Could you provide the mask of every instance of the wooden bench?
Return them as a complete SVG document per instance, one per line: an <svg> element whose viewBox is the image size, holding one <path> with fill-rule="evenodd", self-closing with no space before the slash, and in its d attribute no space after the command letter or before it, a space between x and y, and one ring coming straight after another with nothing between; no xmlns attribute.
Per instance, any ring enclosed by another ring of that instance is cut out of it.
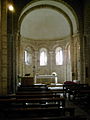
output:
<svg viewBox="0 0 90 120"><path fill-rule="evenodd" d="M81 104L82 102L83 106L85 103L85 107L86 105L89 106L90 106L90 88L88 89L83 88L83 89L78 90L76 94L75 95L73 100L77 100L78 101L79 100Z"/></svg>
<svg viewBox="0 0 90 120"><path fill-rule="evenodd" d="M52 94L52 91L51 90L47 91L43 90L44 91L40 90L42 91L18 91L17 90L16 95L27 95L36 94L34 95L39 94Z"/></svg>
<svg viewBox="0 0 90 120"><path fill-rule="evenodd" d="M9 98L5 99L7 98L2 99L4 98L0 99L0 107L6 109L4 108L13 107L13 105L21 106L24 107L22 106L26 107L27 105L36 104L57 104L55 105L59 108L60 107L65 107L65 99L62 97L57 97L53 98Z"/></svg>
<svg viewBox="0 0 90 120"><path fill-rule="evenodd" d="M53 117L42 117L32 118L32 120L87 120L87 117L81 116L73 116L75 117L71 116L57 116Z"/></svg>
<svg viewBox="0 0 90 120"><path fill-rule="evenodd" d="M43 93L45 94L29 94L25 95L27 94L19 95L9 95L6 97L11 98L51 98L60 97L60 95L54 94L53 93L47 94ZM2 98L3 98L3 97L2 96Z"/></svg>
<svg viewBox="0 0 90 120"><path fill-rule="evenodd" d="M41 95L42 97L43 94L48 95L52 95L50 94L57 95L61 95L61 92L63 95L64 92L60 90L49 90L47 91L19 91L15 94L18 95L36 95L34 96L39 95Z"/></svg>
<svg viewBox="0 0 90 120"><path fill-rule="evenodd" d="M36 117L32 118L34 117L30 118L27 118L27 120L88 120L87 117L81 116L73 116L75 117L71 116L56 116L54 117L38 117L34 118ZM25 120L25 118L19 118L21 119L13 118L13 120ZM8 119L11 120L12 120L12 116L11 118ZM0 119L3 120L8 120L6 119Z"/></svg>
<svg viewBox="0 0 90 120"><path fill-rule="evenodd" d="M65 98L67 93L68 93L68 99L71 100L71 94L74 98L75 97L77 93L78 93L80 89L84 89L88 87L88 84L65 84L63 85L64 93Z"/></svg>
<svg viewBox="0 0 90 120"><path fill-rule="evenodd" d="M21 86L17 88L17 91L39 91L48 90L48 87L46 86L39 86L33 85L31 86Z"/></svg>
<svg viewBox="0 0 90 120"><path fill-rule="evenodd" d="M15 108L4 110L4 114L5 112L6 116L8 116L12 117L10 116L15 117L26 117L30 118L45 117L53 117L57 116L55 117L60 116L58 117L62 116L66 116L66 115L70 116L74 116L74 108L41 108L37 107L39 108Z"/></svg>
<svg viewBox="0 0 90 120"><path fill-rule="evenodd" d="M55 117L66 116L64 115L69 114L69 116L73 115L74 117L74 108L65 108L65 98L63 97L59 97L61 96L56 97L56 95L51 94L50 98L48 93L47 96L48 97L40 97L41 94L40 93L38 99L36 94L36 98L35 96L31 98L29 98L29 95L16 95L17 96L13 95L10 95L8 99L8 96L2 96L0 99L0 108L1 108L0 110L3 111L3 112L7 118L10 117L14 118L15 117L21 117L19 118L25 117L29 117L30 119L34 119L35 117L35 119L39 117L41 117L40 119L42 119L42 117L54 117L57 116ZM44 96L44 94L41 95ZM30 95L30 96L34 96L32 95ZM51 96L53 95L54 97ZM24 97L26 98L23 98Z"/></svg>

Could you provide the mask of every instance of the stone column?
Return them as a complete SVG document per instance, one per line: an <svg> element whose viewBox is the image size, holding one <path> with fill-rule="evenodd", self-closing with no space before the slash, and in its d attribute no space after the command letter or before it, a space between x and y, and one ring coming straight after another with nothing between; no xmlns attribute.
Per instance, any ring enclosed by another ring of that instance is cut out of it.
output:
<svg viewBox="0 0 90 120"><path fill-rule="evenodd" d="M85 43L83 35L80 35L80 70L81 68L80 74L81 72L80 77L81 78L80 81L81 83L85 83L85 45L84 47Z"/></svg>
<svg viewBox="0 0 90 120"><path fill-rule="evenodd" d="M20 64L20 33L18 31L16 38L16 71L17 75L20 75L20 66L19 68Z"/></svg>
<svg viewBox="0 0 90 120"><path fill-rule="evenodd" d="M80 38L78 33L77 38L77 80L80 81Z"/></svg>
<svg viewBox="0 0 90 120"><path fill-rule="evenodd" d="M85 55L85 61L86 59L85 68L85 82L89 84L90 86L90 0L85 0L84 3L84 29L85 43L85 52L86 50Z"/></svg>
<svg viewBox="0 0 90 120"><path fill-rule="evenodd" d="M0 56L1 54L1 0L0 1ZM1 66L0 68L0 80L1 80ZM1 65L1 56L0 58L0 67ZM1 89L1 84L0 86L0 91ZM0 81L0 82L1 82L1 81Z"/></svg>
<svg viewBox="0 0 90 120"><path fill-rule="evenodd" d="M50 56L50 61L49 59L50 63L50 66L49 64L50 68L50 74L52 74L53 70L52 72L53 66L53 62L54 64L53 59L53 51L51 51L49 52Z"/></svg>
<svg viewBox="0 0 90 120"><path fill-rule="evenodd" d="M88 56L87 60L88 58L88 62L87 65L88 63L87 72L87 79L86 84L87 82L90 86L90 34L87 35L88 45L88 51L87 52Z"/></svg>
<svg viewBox="0 0 90 120"><path fill-rule="evenodd" d="M55 58L55 55L53 51L51 51L49 52L50 56L50 61L49 59L50 63L50 66L49 64L50 69L50 73L48 74L52 74L53 71L54 73L53 68L54 70L54 65L52 65L56 62L54 62ZM55 80L55 84L57 84L58 83L57 76L56 74Z"/></svg>
<svg viewBox="0 0 90 120"><path fill-rule="evenodd" d="M78 67L80 60L80 48L77 47L80 47L79 42L79 34L77 34L73 36L73 68L72 69L73 73L73 77L72 75L73 79L74 80L78 80L78 73L80 74L80 68L81 67ZM79 74L79 78L81 76ZM79 58L78 59L78 57L79 57ZM79 80L80 80L81 79L79 79Z"/></svg>
<svg viewBox="0 0 90 120"><path fill-rule="evenodd" d="M70 49L71 53L70 51L71 57L71 65L72 69L71 67L72 75L72 81L73 81L75 76L74 69L74 40L72 35L70 45L71 46Z"/></svg>
<svg viewBox="0 0 90 120"><path fill-rule="evenodd" d="M39 65L38 61L39 57L38 59L38 51L35 51L35 54L33 66L33 72L34 82L36 85L36 77L35 76L38 72L38 63Z"/></svg>
<svg viewBox="0 0 90 120"><path fill-rule="evenodd" d="M67 81L67 48L66 48L63 53L64 53L64 58L63 62L64 66L64 74L65 78L64 76L64 81Z"/></svg>
<svg viewBox="0 0 90 120"><path fill-rule="evenodd" d="M8 81L9 91L11 93L15 93L16 87L16 35L14 27L14 21L15 23L14 19L14 15L13 11L9 11L8 9L8 13L7 13L9 17L9 19L7 19L8 23L7 21L8 27L7 25L8 33L8 79L9 77Z"/></svg>
<svg viewBox="0 0 90 120"><path fill-rule="evenodd" d="M0 13L1 11L0 16L0 94L4 95L7 94L7 71L8 73L7 68L7 63L8 65L7 60L7 0L1 0L0 3Z"/></svg>

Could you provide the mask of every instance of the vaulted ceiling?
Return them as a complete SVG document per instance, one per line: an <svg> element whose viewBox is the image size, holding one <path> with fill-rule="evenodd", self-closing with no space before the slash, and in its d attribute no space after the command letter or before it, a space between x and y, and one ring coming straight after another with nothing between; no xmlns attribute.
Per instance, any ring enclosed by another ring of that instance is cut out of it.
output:
<svg viewBox="0 0 90 120"><path fill-rule="evenodd" d="M23 20L21 26L21 35L27 38L42 40L44 39L45 40L59 39L64 37L70 35L70 26L66 18L60 13L52 9L46 8L42 8L34 10L33 11L26 15L26 16Z"/></svg>
<svg viewBox="0 0 90 120"><path fill-rule="evenodd" d="M25 6L20 15L19 20L19 28L21 36L27 38L37 40L50 40L61 39L74 34L78 32L78 24L77 17L75 13L71 7L66 3L61 0L59 1L49 0L51 1L45 0L36 0L38 1L33 1Z"/></svg>

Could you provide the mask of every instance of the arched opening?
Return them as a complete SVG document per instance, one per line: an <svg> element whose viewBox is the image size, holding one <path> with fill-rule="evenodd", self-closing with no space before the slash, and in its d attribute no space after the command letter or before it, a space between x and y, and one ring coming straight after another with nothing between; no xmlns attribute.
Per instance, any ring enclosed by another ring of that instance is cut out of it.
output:
<svg viewBox="0 0 90 120"><path fill-rule="evenodd" d="M41 48L40 51L40 66L46 66L47 64L47 50L45 48Z"/></svg>
<svg viewBox="0 0 90 120"><path fill-rule="evenodd" d="M55 57L56 61L56 65L63 65L63 52L61 47L57 47L59 48L56 48L55 54L57 55Z"/></svg>
<svg viewBox="0 0 90 120"><path fill-rule="evenodd" d="M75 80L77 73L77 69L75 66L76 63L77 65L77 59L75 56L76 50L74 47L75 42L78 41L79 41L78 28L78 22L77 17L73 9L63 1L56 1L52 0L47 2L48 1L41 0L43 1L38 1L32 2L25 7L22 12L19 18L19 25L20 39L19 39L22 46L18 46L22 48L23 51L25 45L29 45L33 46L34 50L32 54L34 55L33 63L32 68L34 65L34 69L35 73L34 75L38 73L40 75L52 75L52 73L54 70L57 75L58 83L63 83L63 82L68 80L72 81ZM25 71L21 71L23 70L19 67L19 71L21 72L17 73L23 75ZM45 45L48 50L47 52L47 50L43 48L43 44ZM44 50L40 51L39 50L40 46ZM21 61L20 65L23 66L23 65ZM71 44L68 46L67 48L67 44ZM77 77L77 81L79 78L81 77ZM56 46L60 46L61 47L56 47ZM39 56L39 52L41 52L40 54ZM56 52L55 50L56 48ZM68 78L67 76L68 74Z"/></svg>
<svg viewBox="0 0 90 120"><path fill-rule="evenodd" d="M32 54L29 47L27 47L26 49L25 47L24 56L24 61L26 65L31 65L32 63Z"/></svg>

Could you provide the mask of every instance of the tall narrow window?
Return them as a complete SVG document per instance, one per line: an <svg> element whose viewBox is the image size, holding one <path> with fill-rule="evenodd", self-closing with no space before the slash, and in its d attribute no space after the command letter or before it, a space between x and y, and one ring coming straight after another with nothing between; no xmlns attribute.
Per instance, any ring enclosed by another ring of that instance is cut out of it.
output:
<svg viewBox="0 0 90 120"><path fill-rule="evenodd" d="M26 65L30 65L32 62L32 56L29 50L25 50L24 53L25 63Z"/></svg>
<svg viewBox="0 0 90 120"><path fill-rule="evenodd" d="M62 65L63 63L63 52L61 47L57 47L59 48L56 48L56 65Z"/></svg>
<svg viewBox="0 0 90 120"><path fill-rule="evenodd" d="M27 53L28 54L26 50L25 51L24 53L25 57L25 63L27 63L27 55L28 57Z"/></svg>
<svg viewBox="0 0 90 120"><path fill-rule="evenodd" d="M47 50L44 48L43 47L40 51L40 66L46 66L47 64Z"/></svg>

